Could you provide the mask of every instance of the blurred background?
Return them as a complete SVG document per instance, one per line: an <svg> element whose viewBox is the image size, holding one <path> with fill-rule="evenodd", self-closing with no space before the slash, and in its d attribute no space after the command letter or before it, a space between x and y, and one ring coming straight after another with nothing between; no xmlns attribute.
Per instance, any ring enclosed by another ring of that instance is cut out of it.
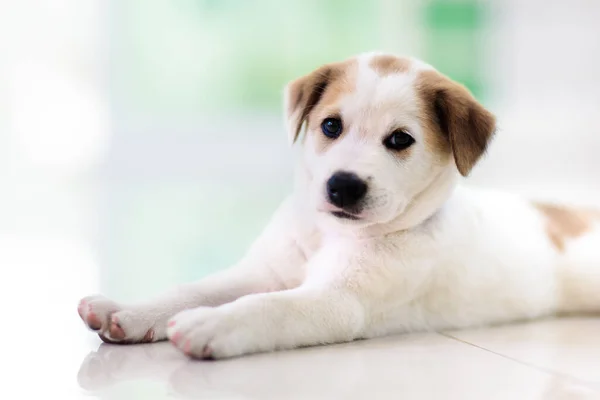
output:
<svg viewBox="0 0 600 400"><path fill-rule="evenodd" d="M319 65L365 51L381 50L420 57L469 87L480 101L498 115L500 130L486 160L477 168L467 184L512 190L537 198L600 205L600 78L600 2L593 0L453 0L286 0L51 0L0 1L0 291L7 316L36 327L62 325L74 349L61 354L66 359L80 359L79 346L88 339L74 312L79 297L99 291L125 302L150 296L176 283L195 279L234 263L265 224L270 214L290 189L293 153L287 146L281 110L283 84ZM63 385L48 374L46 385ZM5 352L17 351L12 344L3 344Z"/></svg>

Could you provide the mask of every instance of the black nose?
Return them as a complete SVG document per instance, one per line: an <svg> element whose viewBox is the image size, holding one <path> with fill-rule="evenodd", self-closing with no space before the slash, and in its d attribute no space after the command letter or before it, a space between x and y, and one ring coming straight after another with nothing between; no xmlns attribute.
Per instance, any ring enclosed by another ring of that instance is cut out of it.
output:
<svg viewBox="0 0 600 400"><path fill-rule="evenodd" d="M352 173L340 171L333 174L327 182L327 191L329 199L332 204L342 208L347 208L355 205L363 198L367 191L367 184L356 175Z"/></svg>

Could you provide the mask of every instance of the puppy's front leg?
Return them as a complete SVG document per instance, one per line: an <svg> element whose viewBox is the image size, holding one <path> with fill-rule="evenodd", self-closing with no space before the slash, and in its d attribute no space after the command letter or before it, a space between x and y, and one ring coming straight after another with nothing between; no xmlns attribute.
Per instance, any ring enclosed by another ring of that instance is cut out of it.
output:
<svg viewBox="0 0 600 400"><path fill-rule="evenodd" d="M109 342L127 343L150 342L166 339L167 320L182 310L202 306L217 306L234 300L248 294L278 291L297 286L301 279L305 257L301 249L296 245L297 237L291 234L297 234L295 215L291 202L287 201L281 206L263 233L238 265L197 282L183 285L153 300L130 306L119 304L102 296L90 296L81 300L78 309L79 314L89 328L98 332L103 340Z"/></svg>
<svg viewBox="0 0 600 400"><path fill-rule="evenodd" d="M169 322L168 335L172 342L185 353L191 356L201 358L223 358L258 352L287 349L303 346L350 341L362 336L364 330L366 309L360 300L357 291L343 279L343 274L326 274L333 269L340 270L330 262L341 261L333 251L321 250L309 262L308 267L316 276L308 279L302 286L286 291L245 296L231 303L215 308L201 307L179 313ZM354 269L352 265L342 265L342 268Z"/></svg>

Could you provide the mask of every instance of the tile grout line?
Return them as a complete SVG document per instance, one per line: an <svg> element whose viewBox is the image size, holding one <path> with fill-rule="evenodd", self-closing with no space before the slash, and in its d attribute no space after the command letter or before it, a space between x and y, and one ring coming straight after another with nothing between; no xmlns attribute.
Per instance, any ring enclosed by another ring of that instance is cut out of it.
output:
<svg viewBox="0 0 600 400"><path fill-rule="evenodd" d="M501 357L503 358L520 364L560 378L569 381L579 384L595 391L600 391L600 388L597 383L581 379L574 376L545 367L541 367L531 363L523 361L507 355L502 354L475 344L464 340L443 332L437 332L438 334L447 338L452 339L464 344L484 351Z"/></svg>

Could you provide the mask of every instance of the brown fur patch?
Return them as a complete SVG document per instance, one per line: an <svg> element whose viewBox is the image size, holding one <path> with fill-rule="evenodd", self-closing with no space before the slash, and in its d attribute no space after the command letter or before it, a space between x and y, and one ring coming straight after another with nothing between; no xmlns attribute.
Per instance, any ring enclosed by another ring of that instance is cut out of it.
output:
<svg viewBox="0 0 600 400"><path fill-rule="evenodd" d="M329 72L329 78L326 85L323 89L317 102L314 103L306 113L305 118L310 131L317 132L321 131L320 125L325 118L332 117L340 117L340 111L337 105L340 98L351 93L355 90L356 76L358 65L355 59L342 62L331 64L324 66ZM321 153L327 150L335 141L322 134L318 134L314 139L316 152ZM344 128L344 122L342 119L342 125Z"/></svg>
<svg viewBox="0 0 600 400"><path fill-rule="evenodd" d="M419 73L416 82L416 90L423 103L422 123L431 130L437 133L437 139L433 134L429 139L431 148L438 152L450 145L459 172L464 176L468 175L471 170L485 151L495 131L495 117L480 104L475 99L465 87L455 82L435 70L426 70Z"/></svg>
<svg viewBox="0 0 600 400"><path fill-rule="evenodd" d="M448 135L441 132L437 117L431 104L435 101L433 93L435 89L435 83L431 81L427 75L419 74L415 84L417 94L417 98L419 102L419 122L423 127L424 141L425 145L430 152L437 154L440 161L444 161L453 154Z"/></svg>
<svg viewBox="0 0 600 400"><path fill-rule="evenodd" d="M304 123L309 124L319 119L318 124L324 118L336 115L340 111L331 109L340 97L353 91L357 66L356 60L348 60L342 62L327 64L309 74L297 79L288 85L288 96L289 100L287 114L290 123L294 142ZM331 141L324 137L318 139L317 150L323 151ZM330 115L324 115L324 109ZM312 118L316 113L319 117Z"/></svg>
<svg viewBox="0 0 600 400"><path fill-rule="evenodd" d="M405 73L409 71L411 66L411 61L406 58L402 58L390 55L379 55L373 57L369 64L370 67L381 77L393 74Z"/></svg>
<svg viewBox="0 0 600 400"><path fill-rule="evenodd" d="M314 139L316 152L321 153L327 150L335 141L320 133L321 129L320 127L322 120L328 117L340 116L340 111L337 105L340 98L349 94L355 90L357 64L346 63L342 72L335 81L332 81L326 92L323 94L322 101L315 107L313 111L308 117L308 124L313 132L319 132ZM343 134L346 127L346 123L342 118Z"/></svg>
<svg viewBox="0 0 600 400"><path fill-rule="evenodd" d="M543 214L547 221L546 228L546 232L549 238L556 248L561 252L565 250L567 240L581 236L592 228L594 220L600 220L600 211L595 210L571 208L545 203L534 202L533 206Z"/></svg>

